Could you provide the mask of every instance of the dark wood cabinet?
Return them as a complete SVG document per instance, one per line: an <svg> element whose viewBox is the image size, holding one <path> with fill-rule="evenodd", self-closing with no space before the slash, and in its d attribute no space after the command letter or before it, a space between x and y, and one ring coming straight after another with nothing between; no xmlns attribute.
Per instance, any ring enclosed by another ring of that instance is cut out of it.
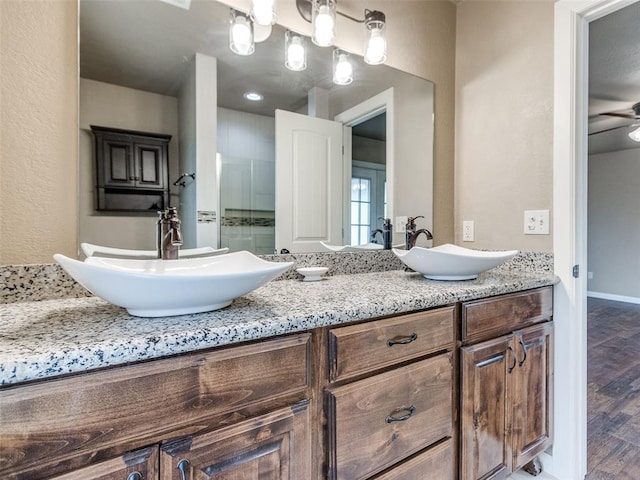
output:
<svg viewBox="0 0 640 480"><path fill-rule="evenodd" d="M460 432L461 480L495 480L507 478L510 474L531 462L551 444L553 370L552 351L553 326L550 300L551 288L513 295L508 295L463 306L463 325L472 318L481 319L476 314L480 311L494 319L484 336L473 329L473 336L464 339L460 353L461 397ZM525 327L493 338L486 339L492 332L510 330L515 326ZM496 317L491 313L500 312Z"/></svg>
<svg viewBox="0 0 640 480"><path fill-rule="evenodd" d="M97 203L97 210L144 211L164 210L168 205L168 145L172 136L168 135L124 130L105 127L90 126L96 138Z"/></svg>
<svg viewBox="0 0 640 480"><path fill-rule="evenodd" d="M51 480L85 480L89 479L96 480L154 480L158 478L158 465L159 449L157 444L149 447L126 453L113 459L108 460L58 476L53 477Z"/></svg>
<svg viewBox="0 0 640 480"><path fill-rule="evenodd" d="M168 443L162 447L160 460L161 470L161 480L174 480L194 479L204 480L249 479L297 480L311 478L310 417L307 400L288 408L282 409L256 418L205 434L184 437Z"/></svg>

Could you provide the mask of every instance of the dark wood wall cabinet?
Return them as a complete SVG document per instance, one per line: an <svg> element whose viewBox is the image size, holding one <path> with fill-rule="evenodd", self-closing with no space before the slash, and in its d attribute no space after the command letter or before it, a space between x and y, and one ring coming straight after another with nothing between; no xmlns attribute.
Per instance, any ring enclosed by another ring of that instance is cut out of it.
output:
<svg viewBox="0 0 640 480"><path fill-rule="evenodd" d="M97 180L97 211L150 211L154 213L167 208L169 195L168 168L168 147L171 135L132 131L91 125L95 138L95 149Z"/></svg>
<svg viewBox="0 0 640 480"><path fill-rule="evenodd" d="M506 478L510 473L528 463L551 444L552 329L551 287L503 296L273 338L0 389L0 478L10 480L62 479L141 480L252 479L293 480L470 480Z"/></svg>

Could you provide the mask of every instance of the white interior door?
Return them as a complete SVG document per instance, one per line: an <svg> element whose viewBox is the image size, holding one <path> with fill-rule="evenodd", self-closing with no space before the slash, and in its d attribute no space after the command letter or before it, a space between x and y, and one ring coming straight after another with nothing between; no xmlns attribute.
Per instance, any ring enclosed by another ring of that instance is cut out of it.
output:
<svg viewBox="0 0 640 480"><path fill-rule="evenodd" d="M285 248L292 253L323 251L320 241L330 244L343 245L343 192L342 127L341 123L280 110L276 110L275 120L276 140L276 222L275 245L278 252Z"/></svg>

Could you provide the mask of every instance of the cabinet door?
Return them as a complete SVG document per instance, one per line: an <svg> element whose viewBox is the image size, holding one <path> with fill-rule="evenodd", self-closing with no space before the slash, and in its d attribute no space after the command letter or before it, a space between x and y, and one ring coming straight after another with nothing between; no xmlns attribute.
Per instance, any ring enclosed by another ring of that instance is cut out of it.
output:
<svg viewBox="0 0 640 480"><path fill-rule="evenodd" d="M510 434L509 430L511 411L509 406L510 384L516 365L516 359L512 344L512 334L461 349L461 437L461 480L493 480L506 478L512 471Z"/></svg>
<svg viewBox="0 0 640 480"><path fill-rule="evenodd" d="M135 157L135 167L136 171L135 176L136 186L143 188L164 188L165 184L164 176L165 176L164 170L166 151L165 145L161 142L154 142L150 139L147 143L134 143Z"/></svg>
<svg viewBox="0 0 640 480"><path fill-rule="evenodd" d="M154 480L158 478L158 448L156 445L146 448L127 453L114 459L109 460L62 475L53 477L51 480L85 480L89 479L96 480Z"/></svg>
<svg viewBox="0 0 640 480"><path fill-rule="evenodd" d="M102 176L101 183L107 187L131 187L135 185L135 181L134 158L132 154L132 143L126 137L122 138L116 136L102 139L101 144L102 154L98 166L101 170Z"/></svg>
<svg viewBox="0 0 640 480"><path fill-rule="evenodd" d="M546 449L551 444L552 412L553 358L552 340L553 324L549 322L515 332L514 347L518 361L514 378L513 412L513 454L514 470L522 467Z"/></svg>
<svg viewBox="0 0 640 480"><path fill-rule="evenodd" d="M161 480L230 480L249 479L272 480L299 480L311 478L310 421L308 402L304 401L291 408L283 409L212 432L191 437L182 438L164 445L161 449L160 460Z"/></svg>

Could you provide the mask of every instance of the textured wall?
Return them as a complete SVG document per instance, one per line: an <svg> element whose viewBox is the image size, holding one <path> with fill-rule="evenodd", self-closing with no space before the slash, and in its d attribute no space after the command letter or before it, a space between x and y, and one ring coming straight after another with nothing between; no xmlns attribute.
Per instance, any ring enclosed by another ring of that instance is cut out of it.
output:
<svg viewBox="0 0 640 480"><path fill-rule="evenodd" d="M77 254L77 194L78 120L77 5L75 1L0 1L0 169L0 264L52 262L52 253L62 253L73 256Z"/></svg>
<svg viewBox="0 0 640 480"><path fill-rule="evenodd" d="M552 209L553 127L553 0L512 2L498 1L471 1L458 4L457 14L456 67L456 136L455 209L456 243L473 248L512 248L535 251L552 251L552 235L523 235L523 210ZM475 224L475 243L462 243L462 220L473 220Z"/></svg>

